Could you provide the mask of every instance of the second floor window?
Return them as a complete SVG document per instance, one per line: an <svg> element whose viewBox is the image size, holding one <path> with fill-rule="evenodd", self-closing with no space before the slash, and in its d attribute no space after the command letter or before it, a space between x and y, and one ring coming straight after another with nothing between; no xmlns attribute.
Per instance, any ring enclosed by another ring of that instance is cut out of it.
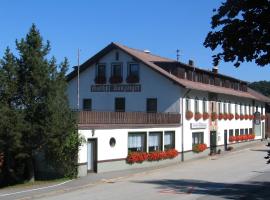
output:
<svg viewBox="0 0 270 200"><path fill-rule="evenodd" d="M121 83L123 81L122 76L122 64L120 63L114 63L116 64L112 64L111 68L111 72L110 83Z"/></svg>
<svg viewBox="0 0 270 200"><path fill-rule="evenodd" d="M83 99L83 110L87 110L90 111L92 110L92 100L90 99Z"/></svg>
<svg viewBox="0 0 270 200"><path fill-rule="evenodd" d="M221 114L222 112L222 106L221 102L218 102L218 114Z"/></svg>
<svg viewBox="0 0 270 200"><path fill-rule="evenodd" d="M128 71L127 82L130 83L138 83L139 81L139 64L135 63L130 63L128 66Z"/></svg>
<svg viewBox="0 0 270 200"><path fill-rule="evenodd" d="M96 67L96 72L95 83L98 84L102 84L106 83L106 65L104 64L98 64Z"/></svg>
<svg viewBox="0 0 270 200"><path fill-rule="evenodd" d="M199 99L196 98L195 101L194 105L194 109L195 113L201 112L199 110Z"/></svg>
<svg viewBox="0 0 270 200"><path fill-rule="evenodd" d="M238 114L238 105L239 104L235 103L235 114Z"/></svg>
<svg viewBox="0 0 270 200"><path fill-rule="evenodd" d="M185 102L186 106L185 104L186 108L186 112L189 111L191 111L190 107L191 109L190 104L191 103L189 98L187 96L186 100L186 104Z"/></svg>
<svg viewBox="0 0 270 200"><path fill-rule="evenodd" d="M207 111L207 103L206 99L203 99L203 113L206 113Z"/></svg>

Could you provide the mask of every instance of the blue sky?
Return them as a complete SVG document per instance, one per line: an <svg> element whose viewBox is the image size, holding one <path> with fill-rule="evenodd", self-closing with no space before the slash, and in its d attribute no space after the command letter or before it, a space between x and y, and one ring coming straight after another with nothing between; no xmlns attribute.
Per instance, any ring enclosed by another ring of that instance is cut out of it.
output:
<svg viewBox="0 0 270 200"><path fill-rule="evenodd" d="M186 62L190 59L194 60L196 66L207 69L211 69L212 65L212 53L210 49L207 49L202 45L206 35L210 30L210 20L213 13L212 10L218 7L222 1L218 0L121 0L48 0L44 1L30 0L19 1L13 0L1 0L0 3L0 57L3 56L4 49L8 46L15 51L15 39L19 39L25 36L29 29L32 23L36 24L45 40L50 40L52 48L51 55L55 55L58 61L62 61L65 56L70 60L70 68L77 64L77 49L81 48L81 62L85 61L112 41L120 43L134 48L143 49L149 49L152 53L171 58L176 58L176 49L180 49L182 54L179 61ZM253 63L244 63L237 69L230 63L220 63L220 72L244 80L248 81L269 80L269 65L263 68L257 66Z"/></svg>

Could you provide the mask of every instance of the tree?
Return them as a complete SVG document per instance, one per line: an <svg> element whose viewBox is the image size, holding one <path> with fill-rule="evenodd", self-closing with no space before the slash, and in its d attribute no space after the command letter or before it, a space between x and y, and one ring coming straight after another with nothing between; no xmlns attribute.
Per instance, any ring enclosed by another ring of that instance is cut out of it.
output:
<svg viewBox="0 0 270 200"><path fill-rule="evenodd" d="M1 114L0 123L0 152L2 160L1 166L1 170L0 185L4 185L11 184L23 180L24 169L24 165L21 161L25 158L25 154L21 153L22 148L22 144L21 140L22 136L21 130L23 129L23 123L22 114L17 108L18 103L17 82L17 73L18 67L15 56L11 53L8 47L3 58L0 62L0 116Z"/></svg>
<svg viewBox="0 0 270 200"><path fill-rule="evenodd" d="M265 95L265 96L269 96L270 98L270 81L259 81L257 82L253 82L249 84L249 88L250 87L255 90Z"/></svg>
<svg viewBox="0 0 270 200"><path fill-rule="evenodd" d="M10 179L10 171L19 170L22 180L34 181L37 169L36 160L38 158L45 159L45 163L50 163L50 168L56 167L52 170L58 172L63 176L73 177L77 175L77 157L80 140L77 133L75 116L68 106L68 101L66 92L67 86L65 74L68 67L68 63L67 58L58 66L54 57L48 60L48 55L50 51L50 45L48 41L44 43L39 31L33 24L26 37L20 40L16 40L16 44L19 56L15 57L8 49L0 66L0 154L4 156L3 169L2 176L5 181ZM20 166L17 165L16 159L20 159ZM16 183L20 180L14 179Z"/></svg>
<svg viewBox="0 0 270 200"><path fill-rule="evenodd" d="M264 66L270 63L270 0L261 0L257 1L251 0L228 0L220 6L218 10L214 10L214 14L212 18L211 25L212 31L209 32L204 42L204 46L214 50L221 46L221 51L213 56L214 65L217 65L220 60L224 60L226 62L234 62L235 67L239 67L242 62L249 62L253 61L260 66Z"/></svg>

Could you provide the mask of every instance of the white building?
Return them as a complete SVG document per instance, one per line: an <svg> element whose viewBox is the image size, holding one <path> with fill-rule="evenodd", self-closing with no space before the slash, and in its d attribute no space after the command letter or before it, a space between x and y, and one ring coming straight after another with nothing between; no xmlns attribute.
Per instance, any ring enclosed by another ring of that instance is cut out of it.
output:
<svg viewBox="0 0 270 200"><path fill-rule="evenodd" d="M263 116L265 112L265 103L270 101L268 98L248 88L246 82L227 76L219 74L216 67L211 71L203 70L195 67L192 61L186 64L151 54L149 51L142 51L134 49L115 43L111 43L80 66L79 85L79 132L86 142L80 147L78 164L80 176L92 171L99 172L117 170L163 164L169 162L177 162L207 154L210 150L214 152L218 149L222 149L229 144L242 144L251 141L249 140L234 142L229 141L229 136L255 134L255 139L263 139L265 132L265 124ZM180 152L180 156L167 160L129 164L125 161L129 152L138 151L149 152L166 150L172 148ZM68 75L68 95L71 108L78 109L78 78L77 68ZM210 148L203 153L192 153L193 145L205 143ZM221 119L214 119L215 114ZM256 120L251 118L256 115Z"/></svg>

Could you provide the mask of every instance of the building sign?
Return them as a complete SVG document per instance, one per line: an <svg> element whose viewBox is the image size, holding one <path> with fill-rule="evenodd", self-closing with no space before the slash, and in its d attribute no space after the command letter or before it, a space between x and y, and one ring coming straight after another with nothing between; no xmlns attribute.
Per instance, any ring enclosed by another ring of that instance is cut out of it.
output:
<svg viewBox="0 0 270 200"><path fill-rule="evenodd" d="M261 116L260 112L255 112L254 115L254 124L256 125L260 125L261 121Z"/></svg>
<svg viewBox="0 0 270 200"><path fill-rule="evenodd" d="M141 85L139 84L119 84L115 85L91 85L91 92L141 92Z"/></svg>
<svg viewBox="0 0 270 200"><path fill-rule="evenodd" d="M191 129L206 129L207 125L206 123L190 123Z"/></svg>

